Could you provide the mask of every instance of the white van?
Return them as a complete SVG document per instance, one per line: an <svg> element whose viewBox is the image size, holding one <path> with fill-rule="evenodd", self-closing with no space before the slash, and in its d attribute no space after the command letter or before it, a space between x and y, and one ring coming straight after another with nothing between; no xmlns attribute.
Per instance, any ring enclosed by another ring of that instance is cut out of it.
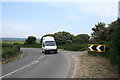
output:
<svg viewBox="0 0 120 80"><path fill-rule="evenodd" d="M56 43L54 37L46 36L47 37L43 37L42 42L42 52L45 53L57 53L57 48Z"/></svg>

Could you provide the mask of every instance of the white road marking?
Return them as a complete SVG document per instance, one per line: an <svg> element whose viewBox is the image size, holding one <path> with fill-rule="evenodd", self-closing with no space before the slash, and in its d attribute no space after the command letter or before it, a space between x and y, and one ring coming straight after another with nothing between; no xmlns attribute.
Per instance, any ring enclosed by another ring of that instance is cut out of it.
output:
<svg viewBox="0 0 120 80"><path fill-rule="evenodd" d="M77 59L75 57L75 66L74 71L72 77L73 79L75 77L77 69Z"/></svg>
<svg viewBox="0 0 120 80"><path fill-rule="evenodd" d="M44 55L47 56L55 56L53 55Z"/></svg>
<svg viewBox="0 0 120 80"><path fill-rule="evenodd" d="M9 73L5 75L0 77L0 79L1 79L8 76L13 74L17 72L18 71L22 70L23 69L31 66L38 63L40 61L38 60L35 61L21 68ZM43 55L38 59L40 59L45 56Z"/></svg>
<svg viewBox="0 0 120 80"><path fill-rule="evenodd" d="M77 61L76 57L75 60L76 61Z"/></svg>
<svg viewBox="0 0 120 80"><path fill-rule="evenodd" d="M39 59L40 59L46 55L42 55Z"/></svg>
<svg viewBox="0 0 120 80"><path fill-rule="evenodd" d="M72 58L74 58L73 55Z"/></svg>

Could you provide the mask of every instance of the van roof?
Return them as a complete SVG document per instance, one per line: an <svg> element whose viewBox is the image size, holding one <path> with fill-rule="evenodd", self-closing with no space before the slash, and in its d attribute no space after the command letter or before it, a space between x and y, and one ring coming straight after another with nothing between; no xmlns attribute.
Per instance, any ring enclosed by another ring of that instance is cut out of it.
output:
<svg viewBox="0 0 120 80"><path fill-rule="evenodd" d="M47 36L45 37L43 37L43 41L55 41L54 38L55 37Z"/></svg>

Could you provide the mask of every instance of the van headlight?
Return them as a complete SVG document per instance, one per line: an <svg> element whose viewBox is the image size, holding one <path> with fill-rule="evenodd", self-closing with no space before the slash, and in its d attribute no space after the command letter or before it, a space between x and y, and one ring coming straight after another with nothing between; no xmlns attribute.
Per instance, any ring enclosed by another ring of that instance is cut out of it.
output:
<svg viewBox="0 0 120 80"><path fill-rule="evenodd" d="M46 50L50 50L50 48L45 48Z"/></svg>

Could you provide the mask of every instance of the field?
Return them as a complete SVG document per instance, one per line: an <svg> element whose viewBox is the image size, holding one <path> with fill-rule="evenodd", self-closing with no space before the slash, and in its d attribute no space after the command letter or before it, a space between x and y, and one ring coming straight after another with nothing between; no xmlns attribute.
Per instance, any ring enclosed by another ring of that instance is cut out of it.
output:
<svg viewBox="0 0 120 80"><path fill-rule="evenodd" d="M77 43L75 42L73 43L61 45L58 45L58 49L61 49L73 51L82 51L87 50L87 47L88 43ZM36 43L35 44L27 45L29 44L24 45L25 41L15 41L3 40L5 41L1 41L3 42L1 43L12 44L16 46L19 46L25 48L25 47L32 48L41 48L41 44L40 41L36 41Z"/></svg>
<svg viewBox="0 0 120 80"><path fill-rule="evenodd" d="M14 44L15 43L24 44L26 42L24 41L13 41L7 40L3 40L2 43ZM36 43L40 43L40 41L36 41Z"/></svg>

